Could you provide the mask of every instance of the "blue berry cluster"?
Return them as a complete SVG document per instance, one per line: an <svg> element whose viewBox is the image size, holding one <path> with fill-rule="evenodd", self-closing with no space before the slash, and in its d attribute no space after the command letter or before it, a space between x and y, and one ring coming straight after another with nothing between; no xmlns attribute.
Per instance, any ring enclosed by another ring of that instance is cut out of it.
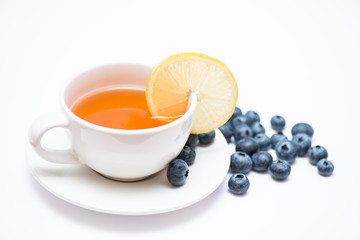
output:
<svg viewBox="0 0 360 240"><path fill-rule="evenodd" d="M190 134L185 145L179 154L175 159L170 162L167 168L167 178L170 184L174 186L180 186L184 185L188 176L189 172L189 166L193 164L196 158L196 153L195 149L197 145L204 145L209 144L213 142L215 138L215 131L210 131L210 132L199 134Z"/></svg>
<svg viewBox="0 0 360 240"><path fill-rule="evenodd" d="M318 145L312 147L311 139L314 133L312 126L307 123L297 123L291 128L292 140L288 139L283 133L286 123L285 118L277 114L270 119L271 127L275 132L271 137L267 136L265 128L261 123L261 119L258 113L252 110L243 114L240 108L236 107L232 117L222 126L219 129L226 139L228 143L235 143L235 151L230 157L230 170L234 173L230 178L228 184L230 191L236 194L244 194L248 189L250 184L246 174L251 170L262 172L269 171L271 176L277 180L284 180L290 175L291 169L291 165L297 157L308 157L311 164L316 165L320 175L327 176L331 175L334 169L334 165L327 158L327 152L325 148ZM274 148L277 159L275 161L268 150Z"/></svg>
<svg viewBox="0 0 360 240"><path fill-rule="evenodd" d="M236 194L243 194L249 189L250 183L246 174L252 170L259 172L265 172L269 170L271 176L277 180L284 180L291 174L291 165L297 157L308 157L311 164L317 166L318 173L323 176L327 176L331 175L334 169L333 163L327 159L328 155L327 151L324 147L319 145L313 146L311 140L314 133L312 126L307 123L298 123L293 126L291 130L292 138L291 140L283 133L286 123L285 119L279 115L273 116L270 121L271 127L275 132L271 137L267 136L265 128L261 123L259 114L255 111L251 110L243 114L240 108L236 107L232 116L223 126L218 128L224 136L228 143L235 143L235 151L230 157L230 169L233 173L228 182L229 190ZM201 134L190 134L190 135L184 147L177 157L168 165L167 172L167 178L170 184L174 186L180 186L184 185L189 173L189 167L194 163L196 156L195 147L200 144L202 145L211 144L215 138L215 130L210 132ZM275 161L272 156L267 150L274 149L277 158Z"/></svg>

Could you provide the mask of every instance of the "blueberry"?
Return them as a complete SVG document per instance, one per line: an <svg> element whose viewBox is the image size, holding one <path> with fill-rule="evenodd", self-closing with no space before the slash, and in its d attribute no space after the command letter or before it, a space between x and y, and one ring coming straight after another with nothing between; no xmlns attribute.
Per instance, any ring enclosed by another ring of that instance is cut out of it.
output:
<svg viewBox="0 0 360 240"><path fill-rule="evenodd" d="M285 119L282 116L276 115L272 117L270 123L271 121L271 127L276 131L283 131L286 123Z"/></svg>
<svg viewBox="0 0 360 240"><path fill-rule="evenodd" d="M261 123L259 122L254 122L251 126L251 128L253 135L254 136L260 133L265 133L265 129Z"/></svg>
<svg viewBox="0 0 360 240"><path fill-rule="evenodd" d="M231 141L231 139L233 135L233 128L231 123L229 122L226 123L220 127L219 128L219 129L224 136L228 143L232 142Z"/></svg>
<svg viewBox="0 0 360 240"><path fill-rule="evenodd" d="M289 162L284 160L277 160L272 162L269 168L271 176L276 179L279 180L283 180L287 178L290 174L291 170L291 167Z"/></svg>
<svg viewBox="0 0 360 240"><path fill-rule="evenodd" d="M273 134L270 139L271 144L271 148L274 149L275 149L276 144L280 141L287 139L287 138L282 132L278 132L278 133Z"/></svg>
<svg viewBox="0 0 360 240"><path fill-rule="evenodd" d="M249 155L244 152L236 152L231 155L230 170L236 173L242 173L246 174L247 173L251 170L252 166L252 161Z"/></svg>
<svg viewBox="0 0 360 240"><path fill-rule="evenodd" d="M246 138L252 137L252 131L250 127L246 124L242 124L235 127L234 132L234 137L236 142L241 139Z"/></svg>
<svg viewBox="0 0 360 240"><path fill-rule="evenodd" d="M240 140L236 143L236 151L239 151L247 153L250 156L256 152L258 151L258 145L254 139L250 138L244 138Z"/></svg>
<svg viewBox="0 0 360 240"><path fill-rule="evenodd" d="M326 149L323 147L319 145L316 145L316 146L309 148L307 154L311 164L316 165L319 160L325 158L325 160L328 156L328 153Z"/></svg>
<svg viewBox="0 0 360 240"><path fill-rule="evenodd" d="M257 134L254 138L254 139L257 143L259 148L259 150L263 151L267 151L270 147L271 144L270 139L265 133L261 133Z"/></svg>
<svg viewBox="0 0 360 240"><path fill-rule="evenodd" d="M241 115L243 116L238 116L233 119L232 119L231 123L234 128L238 127L239 126L244 124L248 124L246 123L246 119L245 116Z"/></svg>
<svg viewBox="0 0 360 240"><path fill-rule="evenodd" d="M305 156L308 150L311 146L311 137L304 133L298 133L293 136L292 141L293 142L297 145L298 155L299 156Z"/></svg>
<svg viewBox="0 0 360 240"><path fill-rule="evenodd" d="M190 134L188 139L185 145L187 145L191 147L192 148L194 148L197 144L198 146L199 141L199 137L198 134Z"/></svg>
<svg viewBox="0 0 360 240"><path fill-rule="evenodd" d="M273 160L272 156L267 152L265 151L260 151L258 152L253 154L252 157L252 163L253 161L252 169L254 169L256 171L266 171L272 162Z"/></svg>
<svg viewBox="0 0 360 240"><path fill-rule="evenodd" d="M202 144L208 144L213 142L215 138L216 132L215 134L215 130L212 130L212 131L204 133L199 134L199 143Z"/></svg>
<svg viewBox="0 0 360 240"><path fill-rule="evenodd" d="M176 159L180 159L184 160L188 165L194 164L192 163L194 162L196 157L196 153L194 149L193 149L189 146L185 145L181 152L180 153L176 158Z"/></svg>
<svg viewBox="0 0 360 240"><path fill-rule="evenodd" d="M319 174L323 176L328 176L332 174L334 170L334 166L332 162L324 158L320 160L319 160L317 164L317 169Z"/></svg>
<svg viewBox="0 0 360 240"><path fill-rule="evenodd" d="M275 151L278 158L282 160L285 160L291 163L294 161L297 155L297 146L291 141L288 140L279 141L275 148Z"/></svg>
<svg viewBox="0 0 360 240"><path fill-rule="evenodd" d="M235 194L242 194L246 192L249 189L250 183L246 175L242 173L235 173L230 177L228 182L228 186L231 192Z"/></svg>
<svg viewBox="0 0 360 240"><path fill-rule="evenodd" d="M295 124L291 130L291 132L293 136L298 133L304 133L310 136L311 137L313 136L314 132L313 128L312 127L312 126L307 123L298 123L296 124Z"/></svg>
<svg viewBox="0 0 360 240"><path fill-rule="evenodd" d="M187 163L184 160L180 159L175 159L169 163L167 170L167 178L170 183L175 186L180 186L184 184L188 175L189 171Z"/></svg>
<svg viewBox="0 0 360 240"><path fill-rule="evenodd" d="M232 121L235 117L240 116L242 116L242 112L240 108L236 106L232 115L230 119L228 120Z"/></svg>
<svg viewBox="0 0 360 240"><path fill-rule="evenodd" d="M260 122L260 117L257 113L257 112L251 110L249 111L245 114L246 122L250 127L254 122Z"/></svg>

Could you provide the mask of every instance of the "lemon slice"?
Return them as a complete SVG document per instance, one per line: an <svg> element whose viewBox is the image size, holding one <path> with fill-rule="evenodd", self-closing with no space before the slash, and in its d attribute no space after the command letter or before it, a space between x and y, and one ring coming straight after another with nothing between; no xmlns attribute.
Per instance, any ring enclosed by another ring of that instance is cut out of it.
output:
<svg viewBox="0 0 360 240"><path fill-rule="evenodd" d="M195 94L197 98L197 103L191 133L196 134L208 132L217 128L224 124L231 116L234 111L236 105L238 93L238 87L233 75L224 63L212 57L199 53L193 53L181 53L173 55L165 59L155 68L150 77L146 89L146 99L150 113L154 116L159 116L167 118L175 118L183 115L186 111L190 95Z"/></svg>

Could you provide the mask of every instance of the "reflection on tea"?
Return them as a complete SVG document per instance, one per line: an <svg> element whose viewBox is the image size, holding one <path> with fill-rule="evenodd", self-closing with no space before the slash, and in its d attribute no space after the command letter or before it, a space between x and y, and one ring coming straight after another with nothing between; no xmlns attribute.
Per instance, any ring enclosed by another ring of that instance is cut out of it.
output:
<svg viewBox="0 0 360 240"><path fill-rule="evenodd" d="M100 91L86 95L78 100L71 108L72 112L79 117L91 123L105 127L119 129L142 129L151 128L163 125L175 120L176 119L166 120L160 118L152 117L148 109L144 90L136 89L107 89L109 90Z"/></svg>

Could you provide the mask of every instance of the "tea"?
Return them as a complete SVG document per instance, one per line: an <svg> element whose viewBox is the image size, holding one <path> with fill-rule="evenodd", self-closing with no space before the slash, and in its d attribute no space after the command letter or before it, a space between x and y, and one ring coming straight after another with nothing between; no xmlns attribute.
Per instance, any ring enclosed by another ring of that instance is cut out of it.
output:
<svg viewBox="0 0 360 240"><path fill-rule="evenodd" d="M119 129L143 129L157 127L168 123L176 119L164 119L156 117L152 117L148 109L144 90L138 89L121 89L110 89L89 94L78 100L71 109L74 114L87 121L94 124L105 127Z"/></svg>

